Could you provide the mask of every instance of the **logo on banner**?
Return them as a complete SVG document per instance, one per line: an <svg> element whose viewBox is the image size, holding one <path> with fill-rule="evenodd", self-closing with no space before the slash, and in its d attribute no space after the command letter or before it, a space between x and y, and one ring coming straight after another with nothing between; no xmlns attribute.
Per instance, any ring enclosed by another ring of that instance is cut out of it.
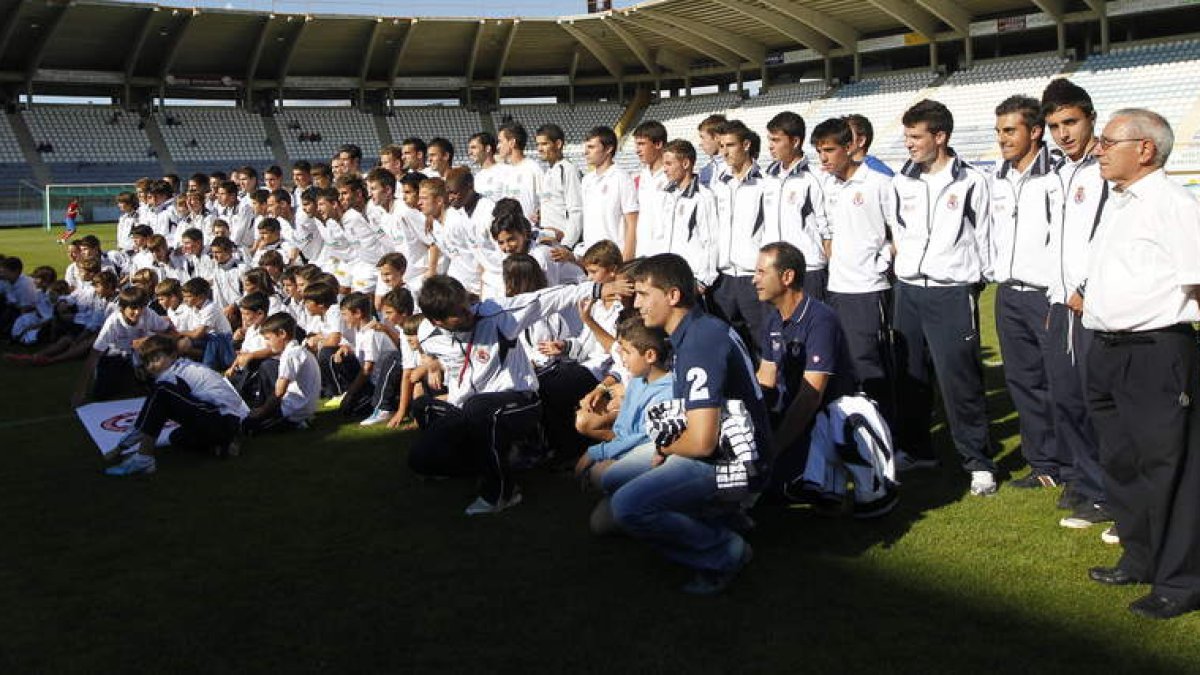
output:
<svg viewBox="0 0 1200 675"><path fill-rule="evenodd" d="M127 411L129 412L120 413L104 420L99 423L100 428L106 431L116 433L122 434L128 431L134 424L139 414L139 411ZM164 429L172 429L179 425L172 420L170 420L164 425Z"/></svg>

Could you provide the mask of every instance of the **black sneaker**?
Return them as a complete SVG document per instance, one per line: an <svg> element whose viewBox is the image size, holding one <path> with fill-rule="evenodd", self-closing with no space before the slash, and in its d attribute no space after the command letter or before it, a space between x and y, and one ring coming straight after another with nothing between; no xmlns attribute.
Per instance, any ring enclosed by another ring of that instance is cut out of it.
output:
<svg viewBox="0 0 1200 675"><path fill-rule="evenodd" d="M1064 488L1056 504L1056 509L1063 510L1074 511L1079 505L1083 498L1074 488L1073 484L1069 483L1065 483Z"/></svg>
<svg viewBox="0 0 1200 675"><path fill-rule="evenodd" d="M1030 474L1020 479L1013 480L1008 483L1009 487L1023 489L1031 489L1056 487L1060 485L1059 481L1055 477L1045 474L1031 472Z"/></svg>
<svg viewBox="0 0 1200 675"><path fill-rule="evenodd" d="M1085 503L1079 505L1071 515L1063 518L1059 521L1060 526L1072 529L1086 529L1096 524L1112 522L1114 520L1112 516L1101 503Z"/></svg>

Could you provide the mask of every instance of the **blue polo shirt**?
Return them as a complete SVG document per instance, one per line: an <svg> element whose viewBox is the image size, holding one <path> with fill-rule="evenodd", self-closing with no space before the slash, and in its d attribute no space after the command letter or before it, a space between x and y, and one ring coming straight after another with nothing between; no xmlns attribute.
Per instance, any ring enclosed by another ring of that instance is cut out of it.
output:
<svg viewBox="0 0 1200 675"><path fill-rule="evenodd" d="M741 400L754 423L756 440L760 461L765 461L770 450L770 424L767 411L748 351L736 333L729 325L697 308L692 308L669 337L674 353L674 398L683 400L685 409L720 408L728 400Z"/></svg>
<svg viewBox="0 0 1200 675"><path fill-rule="evenodd" d="M821 402L823 406L841 396L853 393L856 389L854 371L843 329L834 310L808 294L785 321L774 308L769 308L761 347L762 359L777 365L779 399L774 407L776 412L786 411L799 389L806 371L830 374Z"/></svg>

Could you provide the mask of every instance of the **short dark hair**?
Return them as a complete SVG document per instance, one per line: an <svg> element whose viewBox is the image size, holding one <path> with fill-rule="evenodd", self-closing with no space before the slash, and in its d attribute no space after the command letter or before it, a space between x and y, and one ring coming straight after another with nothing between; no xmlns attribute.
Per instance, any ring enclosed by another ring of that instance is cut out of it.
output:
<svg viewBox="0 0 1200 675"><path fill-rule="evenodd" d="M341 309L352 311L364 316L373 316L373 307L372 298L366 294L361 292L353 292L348 294L341 300L340 305Z"/></svg>
<svg viewBox="0 0 1200 675"><path fill-rule="evenodd" d="M680 292L679 308L690 308L695 305L697 299L695 275L685 259L677 254L671 253L664 253L648 257L640 262L632 271L632 276L635 282L647 283L665 292L675 288Z"/></svg>
<svg viewBox="0 0 1200 675"><path fill-rule="evenodd" d="M408 187L419 190L420 184L428 178L425 174L418 172L412 172L400 177L398 182L403 187Z"/></svg>
<svg viewBox="0 0 1200 675"><path fill-rule="evenodd" d="M13 256L8 256L0 260L0 269L2 269L20 274L23 270L23 262L19 257Z"/></svg>
<svg viewBox="0 0 1200 675"><path fill-rule="evenodd" d="M430 148L439 148L449 156L452 161L456 150L455 149L453 143L447 139L442 137L435 137L429 141L427 150Z"/></svg>
<svg viewBox="0 0 1200 675"><path fill-rule="evenodd" d="M307 173L311 172L311 165L308 161L300 160L293 163L292 168L294 170L298 170L302 172Z"/></svg>
<svg viewBox="0 0 1200 675"><path fill-rule="evenodd" d="M667 333L661 328L653 328L646 326L641 316L636 315L626 318L617 325L617 337L627 342L644 355L648 351L653 350L656 354L656 365L664 369L670 358L672 350Z"/></svg>
<svg viewBox="0 0 1200 675"><path fill-rule="evenodd" d="M281 178L283 173L282 168L277 165L271 165L264 171L264 175L279 177Z"/></svg>
<svg viewBox="0 0 1200 675"><path fill-rule="evenodd" d="M773 267L781 274L785 271L790 270L794 272L794 278L789 288L793 290L802 290L804 286L804 280L807 269L804 254L795 246L786 242L773 242L760 248L760 252L774 255Z"/></svg>
<svg viewBox="0 0 1200 675"><path fill-rule="evenodd" d="M334 285L325 283L321 281L314 281L305 287L303 298L304 301L311 301L319 305L327 307L331 307L337 303L338 288Z"/></svg>
<svg viewBox="0 0 1200 675"><path fill-rule="evenodd" d="M634 130L632 135L636 138L645 138L656 144L665 144L668 140L668 134L664 125L660 122L656 120L647 120L640 123Z"/></svg>
<svg viewBox="0 0 1200 675"><path fill-rule="evenodd" d="M496 137L489 132L483 131L473 134L469 139L469 141L477 141L483 146L492 148L493 153L496 147Z"/></svg>
<svg viewBox="0 0 1200 675"><path fill-rule="evenodd" d="M277 202L291 205L292 201L292 196L290 191L280 188L271 192L270 196L274 198Z"/></svg>
<svg viewBox="0 0 1200 675"><path fill-rule="evenodd" d="M361 149L358 145L350 143L340 145L337 154L340 155L344 153L349 155L353 159L357 161L361 161L363 154Z"/></svg>
<svg viewBox="0 0 1200 675"><path fill-rule="evenodd" d="M261 292L268 293L274 293L275 285L273 280L265 268L260 266L247 270L242 276L243 280L252 284Z"/></svg>
<svg viewBox="0 0 1200 675"><path fill-rule="evenodd" d="M561 141L565 142L565 135L562 129L559 125L552 123L546 123L537 128L534 136L546 136L551 142Z"/></svg>
<svg viewBox="0 0 1200 675"><path fill-rule="evenodd" d="M512 138L516 146L520 151L524 152L528 139L528 134L524 126L518 122L510 120L501 124L497 131L498 134L506 134Z"/></svg>
<svg viewBox="0 0 1200 675"><path fill-rule="evenodd" d="M286 266L282 255L279 250L268 250L263 252L259 260L259 267L264 268L273 266L282 268ZM270 278L268 274L268 279Z"/></svg>
<svg viewBox="0 0 1200 675"><path fill-rule="evenodd" d="M234 250L234 243L229 237L219 236L213 239L209 244L210 249L217 248L232 251Z"/></svg>
<svg viewBox="0 0 1200 675"><path fill-rule="evenodd" d="M615 150L617 145L618 140L613 128L606 126L596 126L589 130L584 140L588 140L595 138L600 142L603 147Z"/></svg>
<svg viewBox="0 0 1200 675"><path fill-rule="evenodd" d="M859 136L865 139L863 147L865 152L873 142L874 135L873 126L868 118L860 114L850 114L843 117L852 129L854 134Z"/></svg>
<svg viewBox="0 0 1200 675"><path fill-rule="evenodd" d="M381 304L390 307L401 314L412 316L415 308L414 299L410 290L404 287L400 287L391 290L382 297Z"/></svg>
<svg viewBox="0 0 1200 675"><path fill-rule="evenodd" d="M597 242L588 248L580 259L580 264L585 265L591 264L610 269L619 268L623 260L623 255L616 243L610 240L605 239Z"/></svg>
<svg viewBox="0 0 1200 675"><path fill-rule="evenodd" d="M281 226L277 218L268 217L260 221L256 228L258 230L263 230L278 233L281 231Z"/></svg>
<svg viewBox="0 0 1200 675"><path fill-rule="evenodd" d="M1028 96L1020 95L1013 95L1001 102L995 109L996 117L1016 113L1021 114L1023 123L1030 129L1036 127L1044 127L1044 118L1039 100Z"/></svg>
<svg viewBox="0 0 1200 675"><path fill-rule="evenodd" d="M695 148L692 143L684 139L674 139L665 145L663 149L664 153L670 153L681 159L685 158L689 160L694 169L697 159L697 154Z"/></svg>
<svg viewBox="0 0 1200 675"><path fill-rule="evenodd" d="M438 274L429 278L423 283L419 296L418 303L425 317L431 321L442 321L469 308L470 304L470 299L466 290L458 280L450 276Z"/></svg>
<svg viewBox="0 0 1200 675"><path fill-rule="evenodd" d="M532 234L532 226L520 210L520 204L516 200L505 198L499 202L516 202L518 208L514 210L506 205L504 208L497 208L493 210L493 218L490 228L490 235L494 239L504 232L520 234L529 239ZM496 207L501 207L498 202Z"/></svg>
<svg viewBox="0 0 1200 675"><path fill-rule="evenodd" d="M239 308L254 312L266 312L269 308L269 301L266 295L261 292L253 292L242 297L238 304Z"/></svg>
<svg viewBox="0 0 1200 675"><path fill-rule="evenodd" d="M716 129L717 135L733 135L737 137L739 142L744 142L751 139L752 132L741 120L728 120Z"/></svg>
<svg viewBox="0 0 1200 675"><path fill-rule="evenodd" d="M198 228L186 228L181 234L181 239L187 239L192 241L203 242L203 232Z"/></svg>
<svg viewBox="0 0 1200 675"><path fill-rule="evenodd" d="M850 146L853 142L853 131L848 119L844 118L830 118L818 124L812 131L810 143L815 146L822 142L831 141L840 146Z"/></svg>
<svg viewBox="0 0 1200 675"><path fill-rule="evenodd" d="M767 130L770 132L781 133L792 138L798 138L803 140L805 136L806 126L805 122L799 114L791 111L784 111L775 115L767 124Z"/></svg>
<svg viewBox="0 0 1200 675"><path fill-rule="evenodd" d="M536 259L526 253L516 253L505 258L502 264L502 275L506 295L510 297L524 293L531 292L545 288L549 284L545 272Z"/></svg>
<svg viewBox="0 0 1200 675"><path fill-rule="evenodd" d="M174 358L178 356L178 347L176 339L163 335L154 334L146 337L137 348L140 358L143 363L149 363L160 358Z"/></svg>
<svg viewBox="0 0 1200 675"><path fill-rule="evenodd" d="M401 149L404 146L412 146L415 150L423 155L425 155L427 151L427 144L422 138L411 136L404 139L401 143Z"/></svg>
<svg viewBox="0 0 1200 675"><path fill-rule="evenodd" d="M713 134L718 133L719 127L728 121L727 117L722 114L711 114L699 123L697 128L699 132Z"/></svg>
<svg viewBox="0 0 1200 675"><path fill-rule="evenodd" d="M178 279L166 279L161 281L154 287L154 295L165 295L173 297L179 297L182 293L182 288Z"/></svg>
<svg viewBox="0 0 1200 675"><path fill-rule="evenodd" d="M265 204L268 200L271 194L270 190L264 188L260 188L253 191L250 195L251 200L257 204Z"/></svg>
<svg viewBox="0 0 1200 675"><path fill-rule="evenodd" d="M925 123L928 130L932 135L943 131L947 136L952 135L954 124L953 115L945 105L935 100L924 99L910 107L902 116L902 126L907 127L913 127L921 123Z"/></svg>
<svg viewBox="0 0 1200 675"><path fill-rule="evenodd" d="M1051 80L1042 93L1041 108L1044 117L1064 107L1079 107L1087 117L1094 117L1096 113L1092 99L1086 90L1065 78L1057 78Z"/></svg>
<svg viewBox="0 0 1200 675"><path fill-rule="evenodd" d="M154 233L153 228L147 225L136 225L130 229L131 236L146 237L151 237ZM85 245L84 240L78 240L78 242L72 242L80 245Z"/></svg>
<svg viewBox="0 0 1200 675"><path fill-rule="evenodd" d="M367 173L365 179L368 183L373 182L377 183L394 191L396 186L396 177L391 171L383 167L375 167Z"/></svg>
<svg viewBox="0 0 1200 675"><path fill-rule="evenodd" d="M386 266L392 267L394 269L398 270L402 273L407 270L407 258L400 252L393 251L384 254L376 263L376 268Z"/></svg>
<svg viewBox="0 0 1200 675"><path fill-rule="evenodd" d="M193 277L182 284L181 292L191 295L211 299L212 295L211 284L205 279L201 277Z"/></svg>
<svg viewBox="0 0 1200 675"><path fill-rule="evenodd" d="M140 307L145 307L149 301L148 293L142 286L130 286L120 291L117 301L119 308Z"/></svg>
<svg viewBox="0 0 1200 675"><path fill-rule="evenodd" d="M278 312L267 317L259 327L260 334L265 333L277 333L282 332L286 334L289 339L295 339L297 335L298 325L295 318L289 312Z"/></svg>

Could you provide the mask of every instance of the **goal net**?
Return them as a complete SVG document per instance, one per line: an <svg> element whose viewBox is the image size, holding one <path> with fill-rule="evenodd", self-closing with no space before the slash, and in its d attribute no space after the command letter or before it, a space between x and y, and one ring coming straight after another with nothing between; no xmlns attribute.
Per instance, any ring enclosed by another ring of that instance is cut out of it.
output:
<svg viewBox="0 0 1200 675"><path fill-rule="evenodd" d="M49 230L63 225L68 204L74 199L79 200L79 211L78 224L116 222L120 214L116 204L116 198L119 193L127 191L134 192L134 186L132 182L126 183L77 183L49 184L44 187L42 204L45 230ZM110 246L113 242L104 242Z"/></svg>

